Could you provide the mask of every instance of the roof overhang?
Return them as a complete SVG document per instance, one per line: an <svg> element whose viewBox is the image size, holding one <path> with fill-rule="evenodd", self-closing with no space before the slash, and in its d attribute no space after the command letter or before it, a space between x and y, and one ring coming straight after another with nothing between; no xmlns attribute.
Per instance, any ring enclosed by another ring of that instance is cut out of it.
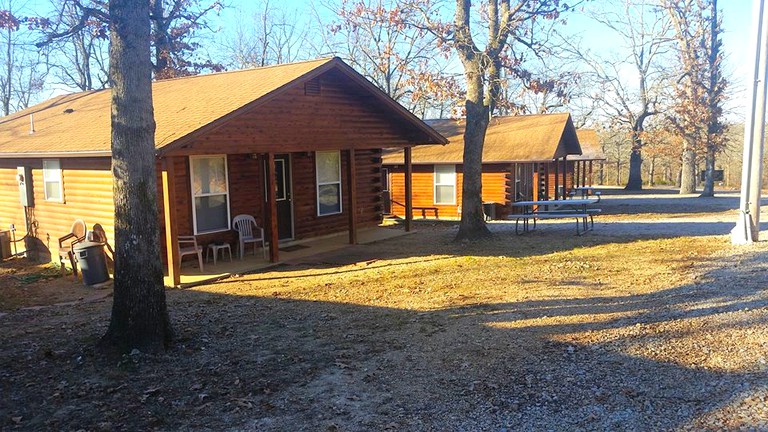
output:
<svg viewBox="0 0 768 432"><path fill-rule="evenodd" d="M28 152L6 153L0 153L0 159L16 159L33 158L37 159L42 158L79 158L102 157L111 157L111 151L79 151L77 152Z"/></svg>
<svg viewBox="0 0 768 432"><path fill-rule="evenodd" d="M555 159L545 159L541 160L513 160L485 161L487 160L482 161L482 165L497 164L507 164L518 163L522 164L539 163L548 163L556 161ZM442 165L459 164L463 164L463 161L420 161L418 162L412 162L412 165ZM385 161L381 163L384 165L400 165L404 163L402 162Z"/></svg>

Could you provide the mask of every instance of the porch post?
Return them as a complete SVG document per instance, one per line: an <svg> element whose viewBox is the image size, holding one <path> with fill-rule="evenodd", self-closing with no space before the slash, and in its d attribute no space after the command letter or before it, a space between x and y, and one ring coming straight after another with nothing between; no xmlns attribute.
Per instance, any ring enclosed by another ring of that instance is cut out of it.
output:
<svg viewBox="0 0 768 432"><path fill-rule="evenodd" d="M175 213L175 182L174 157L167 157L162 159L162 173L161 177L163 193L163 208L165 228L165 239L167 259L168 275L173 287L180 285L180 261L177 231Z"/></svg>
<svg viewBox="0 0 768 432"><path fill-rule="evenodd" d="M411 147L404 147L405 180L404 178L405 186L405 231L407 232L411 231L412 227L413 212L412 209L412 158Z"/></svg>
<svg viewBox="0 0 768 432"><path fill-rule="evenodd" d="M553 163L554 167L554 184L553 195L554 199L558 199L559 197L559 192L558 194L560 176L559 175L559 159L554 159Z"/></svg>
<svg viewBox="0 0 768 432"><path fill-rule="evenodd" d="M563 173L562 178L563 182L562 199L566 199L567 197L567 187L568 189L567 180L568 169L567 166L567 155L563 155Z"/></svg>
<svg viewBox="0 0 768 432"><path fill-rule="evenodd" d="M276 201L276 185L275 162L274 153L267 153L266 167L267 185L267 213L269 217L270 236L269 241L270 262L277 262L279 259L279 238Z"/></svg>
<svg viewBox="0 0 768 432"><path fill-rule="evenodd" d="M589 186L593 186L593 161L590 160L589 163L589 169L588 167L589 175Z"/></svg>
<svg viewBox="0 0 768 432"><path fill-rule="evenodd" d="M348 150L348 171L347 175L349 195L349 212L348 216L349 224L349 244L357 244L357 195L356 184L357 180L356 171L355 149L353 148Z"/></svg>
<svg viewBox="0 0 768 432"><path fill-rule="evenodd" d="M574 171L572 174L573 183L572 187L577 187L584 186L581 182L581 162L579 161L574 161Z"/></svg>

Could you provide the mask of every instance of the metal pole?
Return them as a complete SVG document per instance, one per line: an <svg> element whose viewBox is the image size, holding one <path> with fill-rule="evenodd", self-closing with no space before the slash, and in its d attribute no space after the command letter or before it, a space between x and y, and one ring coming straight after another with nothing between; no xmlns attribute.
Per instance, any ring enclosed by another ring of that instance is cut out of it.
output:
<svg viewBox="0 0 768 432"><path fill-rule="evenodd" d="M748 110L745 123L744 145L740 207L740 212L735 228L731 231L733 244L745 244L759 240L760 211L762 164L762 150L765 128L766 90L766 82L768 78L768 17L762 0L753 0L753 36L751 46L755 55L755 62L752 87L747 106Z"/></svg>

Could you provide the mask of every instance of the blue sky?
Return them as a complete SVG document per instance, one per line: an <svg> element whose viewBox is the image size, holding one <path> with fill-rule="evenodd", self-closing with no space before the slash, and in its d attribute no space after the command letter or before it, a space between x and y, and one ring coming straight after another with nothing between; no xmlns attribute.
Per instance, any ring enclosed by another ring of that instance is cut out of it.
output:
<svg viewBox="0 0 768 432"><path fill-rule="evenodd" d="M730 79L731 113L733 117L742 118L743 110L744 89L751 78L754 56L750 51L752 36L752 17L753 0L719 0L719 6L722 12L724 34L723 39L726 58L726 74ZM596 51L605 51L618 50L611 39L605 37L605 31L582 17L570 16L566 30L568 33L577 34ZM229 6L223 10L219 23L223 33L216 35L215 39L225 39L237 20L246 24L254 14L258 6L264 2L260 0L223 0ZM270 0L271 6L292 12L296 12L297 20L305 20L312 9L314 4L323 17L330 21L332 13L321 4L326 1L336 2L340 0ZM16 8L21 7L27 10L40 10L39 6L50 4L45 0L11 0ZM621 5L619 0L594 0L588 4L600 6ZM0 0L0 5L7 3L9 0ZM452 7L453 1L446 1L447 5ZM453 13L447 8L446 13ZM200 0L204 3L208 0Z"/></svg>

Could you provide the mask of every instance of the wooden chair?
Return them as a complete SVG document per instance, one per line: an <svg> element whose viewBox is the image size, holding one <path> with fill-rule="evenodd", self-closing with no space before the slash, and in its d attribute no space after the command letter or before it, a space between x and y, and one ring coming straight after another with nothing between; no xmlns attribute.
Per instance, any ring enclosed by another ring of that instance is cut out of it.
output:
<svg viewBox="0 0 768 432"><path fill-rule="evenodd" d="M260 242L264 258L267 259L265 243L264 229L258 226L254 217L249 215L241 214L234 217L233 222L233 229L238 232L239 238L239 249L241 261L244 257L245 243L254 243L253 251L254 255L256 254L256 244Z"/></svg>
<svg viewBox="0 0 768 432"><path fill-rule="evenodd" d="M85 240L86 230L87 230L85 222L81 218L74 221L68 234L58 239L59 247L59 261L62 274L66 272L64 258L68 259L72 267L74 280L77 280L77 263L76 256L74 252L74 246L79 243Z"/></svg>
<svg viewBox="0 0 768 432"><path fill-rule="evenodd" d="M179 258L180 262L185 255L191 255L196 254L198 258L200 270L201 274L204 270L202 252L203 254L203 247L197 243L195 236L178 236L179 252Z"/></svg>
<svg viewBox="0 0 768 432"><path fill-rule="evenodd" d="M108 243L108 239L105 230L101 224L94 224L92 230L93 238L88 240L99 242L104 244L106 248L109 253L108 259L114 262L114 251L110 244Z"/></svg>

